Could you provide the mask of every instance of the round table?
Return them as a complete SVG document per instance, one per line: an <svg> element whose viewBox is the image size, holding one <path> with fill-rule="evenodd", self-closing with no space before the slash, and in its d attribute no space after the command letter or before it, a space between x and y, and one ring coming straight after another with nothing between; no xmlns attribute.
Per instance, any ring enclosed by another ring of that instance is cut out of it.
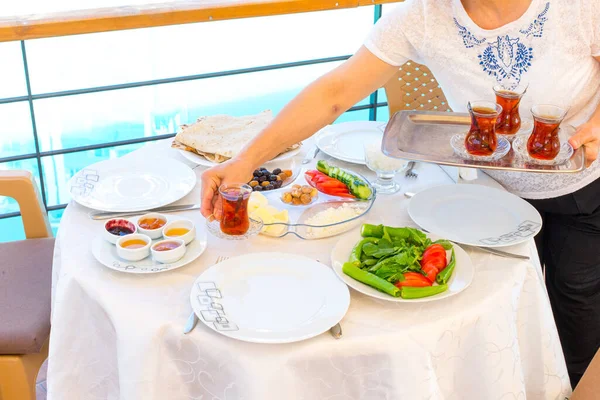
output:
<svg viewBox="0 0 600 400"><path fill-rule="evenodd" d="M224 241L208 234L208 250L189 266L164 273L139 276L106 269L91 255L91 241L100 231L103 221L91 221L88 209L72 203L65 210L57 237L54 265L52 317L48 379L48 399L178 400L183 399L221 400L244 399L248 400L461 399L562 399L572 391L533 241L506 250L531 256L531 262L502 258L477 250L468 250L476 269L472 285L459 295L441 301L407 304L376 300L351 290L351 306L342 322L343 336L339 341L326 334L294 344L268 345L235 341L209 330L201 322L188 336L181 332L190 313L189 294L194 279L221 256L229 257L251 252L278 251L305 255L330 265L330 252L339 237L310 241L289 237L278 239L258 236L246 241ZM366 221L398 226L414 226L407 213L404 191L414 192L435 185L453 183L447 174L436 165L420 164L417 179L398 178L404 189L394 196L379 196ZM149 144L125 157L128 162L155 157L183 158L164 141ZM179 213L203 228L204 220L197 210ZM200 199L198 187L179 203L196 203ZM373 174L364 167L338 163L373 179ZM474 183L499 186L481 172ZM199 177L203 167L195 169Z"/></svg>

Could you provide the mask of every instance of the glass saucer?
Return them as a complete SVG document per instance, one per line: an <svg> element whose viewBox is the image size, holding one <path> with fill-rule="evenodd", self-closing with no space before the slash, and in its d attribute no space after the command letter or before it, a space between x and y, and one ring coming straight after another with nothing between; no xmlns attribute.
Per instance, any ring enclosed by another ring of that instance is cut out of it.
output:
<svg viewBox="0 0 600 400"><path fill-rule="evenodd" d="M479 161L496 161L507 155L511 148L511 144L506 138L501 135L498 135L498 142L496 150L491 156L483 156L471 155L467 150L464 144L467 133L460 133L462 134L457 134L452 137L450 142L455 154L464 159Z"/></svg>
<svg viewBox="0 0 600 400"><path fill-rule="evenodd" d="M260 232L263 226L263 222L254 218L250 218L250 226L248 230L245 234L241 235L229 235L222 232L220 228L220 222L217 220L213 220L212 222L206 221L207 228L210 233L217 237L221 239L232 240L244 240L256 235Z"/></svg>
<svg viewBox="0 0 600 400"><path fill-rule="evenodd" d="M569 142L560 138L561 143L560 152L554 160L542 160L536 159L530 156L527 150L527 143L529 136L528 134L519 134L513 142L513 148L516 154L523 159L532 164L545 165L561 165L568 161L572 157L574 150Z"/></svg>
<svg viewBox="0 0 600 400"><path fill-rule="evenodd" d="M521 121L521 125L520 129L516 133L511 135L498 134L497 133L498 137L502 137L506 138L509 142L511 142L519 135L525 134L529 134L532 132L533 128L533 120L530 118L522 118Z"/></svg>

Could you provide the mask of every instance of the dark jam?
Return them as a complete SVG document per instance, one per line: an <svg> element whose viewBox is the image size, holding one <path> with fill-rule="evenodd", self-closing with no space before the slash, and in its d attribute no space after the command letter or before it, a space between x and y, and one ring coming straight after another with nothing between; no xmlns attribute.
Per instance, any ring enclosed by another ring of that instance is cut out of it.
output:
<svg viewBox="0 0 600 400"><path fill-rule="evenodd" d="M129 228L124 226L114 226L110 228L108 228L108 232L114 235L119 236L124 236L130 234L134 233L132 232L134 231Z"/></svg>

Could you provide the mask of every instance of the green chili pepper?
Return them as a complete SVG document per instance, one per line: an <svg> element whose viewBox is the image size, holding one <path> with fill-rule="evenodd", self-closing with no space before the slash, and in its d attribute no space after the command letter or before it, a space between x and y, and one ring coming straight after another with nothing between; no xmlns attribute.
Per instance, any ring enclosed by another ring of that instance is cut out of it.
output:
<svg viewBox="0 0 600 400"><path fill-rule="evenodd" d="M399 297L401 294L401 290L391 283L373 274L361 269L357 267L352 263L348 262L343 265L343 272L347 275L356 280L394 297Z"/></svg>
<svg viewBox="0 0 600 400"><path fill-rule="evenodd" d="M383 225L378 225L364 224L361 229L361 236L364 237L371 237L382 238L384 234Z"/></svg>
<svg viewBox="0 0 600 400"><path fill-rule="evenodd" d="M361 259L363 252L362 247L367 243L377 243L380 239L373 237L366 237L357 243L352 250L350 256L349 262L358 267L361 263Z"/></svg>
<svg viewBox="0 0 600 400"><path fill-rule="evenodd" d="M447 290L449 286L445 285L432 286L426 287L410 287L406 286L402 287L401 292L401 297L404 299L415 299L427 297L439 294Z"/></svg>
<svg viewBox="0 0 600 400"><path fill-rule="evenodd" d="M451 277L456 264L455 255L454 249L452 249L451 258L449 263L443 270L439 272L436 278L436 282L441 285L444 284L448 283Z"/></svg>

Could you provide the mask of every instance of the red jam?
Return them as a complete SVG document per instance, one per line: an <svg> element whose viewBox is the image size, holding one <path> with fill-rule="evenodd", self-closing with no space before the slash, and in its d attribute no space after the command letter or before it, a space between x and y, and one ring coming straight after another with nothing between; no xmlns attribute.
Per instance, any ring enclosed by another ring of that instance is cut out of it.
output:
<svg viewBox="0 0 600 400"><path fill-rule="evenodd" d="M112 220L106 224L106 228L108 232L116 236L123 236L128 235L134 233L134 225L130 222L126 220L122 219Z"/></svg>

